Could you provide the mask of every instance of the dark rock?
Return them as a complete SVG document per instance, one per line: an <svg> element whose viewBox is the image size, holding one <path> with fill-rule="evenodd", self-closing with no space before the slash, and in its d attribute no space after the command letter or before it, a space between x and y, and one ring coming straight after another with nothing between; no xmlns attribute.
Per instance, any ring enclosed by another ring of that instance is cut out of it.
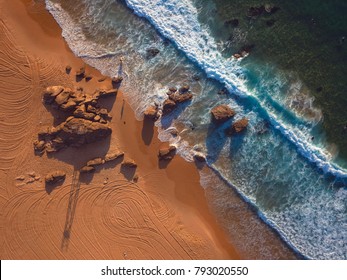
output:
<svg viewBox="0 0 347 280"><path fill-rule="evenodd" d="M194 154L194 159L199 162L206 162L206 159L204 155L199 153L195 153L197 154Z"/></svg>
<svg viewBox="0 0 347 280"><path fill-rule="evenodd" d="M233 117L235 115L235 111L232 109L227 105L222 104L215 107L211 110L212 120L216 123L222 123Z"/></svg>
<svg viewBox="0 0 347 280"><path fill-rule="evenodd" d="M199 74L194 74L192 77L193 80L195 81L199 81L200 79L200 78Z"/></svg>
<svg viewBox="0 0 347 280"><path fill-rule="evenodd" d="M266 6L262 5L258 7L253 7L249 8L248 13L247 11L247 16L250 17L257 17L261 15L265 12L265 7Z"/></svg>
<svg viewBox="0 0 347 280"><path fill-rule="evenodd" d="M147 57L149 58L153 58L159 54L160 53L159 49L152 47L150 49L149 47L146 51L147 53Z"/></svg>
<svg viewBox="0 0 347 280"><path fill-rule="evenodd" d="M59 182L64 181L66 176L66 173L63 171L58 170L50 173L46 175L45 179L45 183L48 184L55 184Z"/></svg>
<svg viewBox="0 0 347 280"><path fill-rule="evenodd" d="M92 75L87 75L86 74L85 79L87 82L91 80L93 77Z"/></svg>
<svg viewBox="0 0 347 280"><path fill-rule="evenodd" d="M66 73L69 74L70 74L70 73L72 69L73 68L69 65L67 65L65 69Z"/></svg>
<svg viewBox="0 0 347 280"><path fill-rule="evenodd" d="M139 179L139 177L136 173L133 178L133 182L137 183Z"/></svg>
<svg viewBox="0 0 347 280"><path fill-rule="evenodd" d="M268 20L266 21L266 25L269 27L273 26L275 24L275 20L273 19Z"/></svg>
<svg viewBox="0 0 347 280"><path fill-rule="evenodd" d="M216 93L220 95L224 95L228 93L228 92L226 88L224 88L220 90Z"/></svg>
<svg viewBox="0 0 347 280"><path fill-rule="evenodd" d="M119 76L117 77L112 78L112 84L117 86L120 85L123 80L123 77Z"/></svg>
<svg viewBox="0 0 347 280"><path fill-rule="evenodd" d="M173 100L169 99L166 99L163 104L163 114L165 114L169 113L175 109L176 108L176 104Z"/></svg>
<svg viewBox="0 0 347 280"><path fill-rule="evenodd" d="M163 147L159 149L158 158L161 160L171 160L174 156L176 152L176 147L171 145L168 147Z"/></svg>
<svg viewBox="0 0 347 280"><path fill-rule="evenodd" d="M175 87L170 87L169 90L171 93L175 93L177 90L177 88Z"/></svg>
<svg viewBox="0 0 347 280"><path fill-rule="evenodd" d="M322 92L323 88L321 85L320 87L316 88L316 92Z"/></svg>
<svg viewBox="0 0 347 280"><path fill-rule="evenodd" d="M231 25L233 27L238 27L239 25L239 20L237 19L230 19L232 20L228 20L224 22L224 25L227 26Z"/></svg>
<svg viewBox="0 0 347 280"><path fill-rule="evenodd" d="M189 85L185 85L181 87L180 86L179 92L182 93L187 93L189 91L190 87Z"/></svg>
<svg viewBox="0 0 347 280"><path fill-rule="evenodd" d="M178 103L183 103L183 102L191 100L193 96L192 93L188 92L182 93L177 93L177 92L175 93L170 95L169 98L169 99L173 101L177 104Z"/></svg>

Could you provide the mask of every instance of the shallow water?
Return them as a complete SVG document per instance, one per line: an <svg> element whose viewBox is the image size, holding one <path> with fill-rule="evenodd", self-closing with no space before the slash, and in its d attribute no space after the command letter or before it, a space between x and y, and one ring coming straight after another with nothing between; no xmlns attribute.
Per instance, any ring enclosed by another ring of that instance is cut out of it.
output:
<svg viewBox="0 0 347 280"><path fill-rule="evenodd" d="M120 74L124 77L124 85L132 107L140 120L147 106L155 102L159 104L165 100L168 87L189 84L194 95L194 100L157 121L160 139L170 141L176 144L181 155L191 161L196 151L204 153L210 166L242 195L244 199L255 206L260 217L278 231L288 244L308 258L347 259L347 207L346 172L343 168L344 162L334 163L333 149L326 141L321 127L322 111L313 104L313 98L302 81L294 74L277 70L276 66L270 63L262 64L247 57L241 62L229 57L210 27L219 24L218 17L213 17L214 3L208 0L206 6L201 6L201 1L175 0L162 1L126 0L126 4L139 16L146 18L149 22L137 16L121 1L105 0L93 1L89 0L69 1L46 1L47 7L63 29L63 35L74 52L106 75L113 76ZM229 104L237 113L234 119L218 127L210 122L210 109L219 104ZM244 134L226 137L224 131L234 121L246 116L250 121L248 129ZM146 50L152 46L161 51L157 56L150 58ZM175 138L170 132L174 126L181 132ZM230 93L222 95L216 93L225 86ZM210 22L201 21L202 16L206 17ZM124 62L120 66L120 57L124 57Z"/></svg>

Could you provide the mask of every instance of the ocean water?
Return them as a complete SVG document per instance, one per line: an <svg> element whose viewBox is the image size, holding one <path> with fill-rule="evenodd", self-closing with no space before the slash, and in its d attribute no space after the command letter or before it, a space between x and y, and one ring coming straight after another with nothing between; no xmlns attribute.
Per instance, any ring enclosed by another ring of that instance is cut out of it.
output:
<svg viewBox="0 0 347 280"><path fill-rule="evenodd" d="M344 162L337 162L334 146L328 143L322 125L322 113L301 78L290 72L278 71L276 65L270 63L262 64L248 56L240 61L233 58L223 42L218 40L213 27L221 23L216 15L214 1L180 0L127 0L123 1L109 0L80 0L76 1L46 0L46 6L63 29L63 35L73 52L108 76L122 75L124 79L123 85L138 119L142 119L144 110L155 102L160 104L165 100L168 87L189 84L194 95L194 99L156 122L161 140L170 142L176 145L181 156L191 162L196 152L205 154L210 168L241 195L243 199L254 206L259 216L280 235L283 240L296 251L308 258L321 259L347 259L347 173ZM237 113L234 119L218 127L211 123L210 109L219 104L229 104ZM244 117L249 118L249 126L244 134L227 137L224 132L231 122ZM148 56L147 49L155 47L161 52L155 57ZM240 31L233 39L241 42L246 35ZM202 184L207 186L206 176L202 176ZM222 89L227 89L227 94L217 94ZM177 136L172 136L173 129L179 132ZM121 56L125 61L120 65Z"/></svg>

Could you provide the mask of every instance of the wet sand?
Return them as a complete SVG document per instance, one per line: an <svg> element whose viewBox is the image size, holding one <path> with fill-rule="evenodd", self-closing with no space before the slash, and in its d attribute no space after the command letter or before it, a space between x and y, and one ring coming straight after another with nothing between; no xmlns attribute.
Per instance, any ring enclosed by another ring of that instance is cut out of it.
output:
<svg viewBox="0 0 347 280"><path fill-rule="evenodd" d="M54 118L42 102L42 92L47 86L61 85L73 88L81 86L88 93L98 87L111 85L110 78L99 84L100 73L87 65L87 70L94 78L90 81L76 82L74 72L84 64L82 60L75 57L63 40L60 28L44 8L43 1L1 1L0 40L0 147L2 155L0 159L0 193L1 221L0 225L1 259L234 259L243 258L229 242L225 233L217 224L207 205L205 194L199 183L199 174L194 164L188 163L177 156L167 164L158 162L157 153L161 144L157 137L156 129L135 119L134 115L120 91L114 100L108 100L107 105L113 118L110 124L114 132L109 139L77 149L69 148L48 157L34 155L33 142L44 127L53 125ZM124 151L125 157L133 159L139 165L135 172L121 168L120 161L99 167L94 175L80 176L80 184L73 184L75 171L91 159L117 149ZM61 169L68 174L62 185L51 189L45 187L44 178L48 172ZM65 73L65 65L72 65L71 75ZM136 184L132 179L136 174L140 178ZM33 172L38 179L32 182Z"/></svg>

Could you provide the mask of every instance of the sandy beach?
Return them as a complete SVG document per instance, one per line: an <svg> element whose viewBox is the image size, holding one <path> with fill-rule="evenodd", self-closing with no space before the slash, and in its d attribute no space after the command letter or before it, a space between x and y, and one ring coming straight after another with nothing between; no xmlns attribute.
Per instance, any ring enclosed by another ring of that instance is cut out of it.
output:
<svg viewBox="0 0 347 280"><path fill-rule="evenodd" d="M194 165L176 157L164 167L158 161L157 153L160 145L155 128L143 128L143 123L136 120L120 90L113 102L110 113L113 118L110 124L113 130L111 138L78 149L70 148L48 157L34 155L33 143L42 127L53 125L53 116L42 103L42 93L47 86L61 85L73 88L83 87L86 92L111 83L109 78L99 84L100 73L87 65L87 72L94 77L91 81L76 82L74 74L85 63L73 55L61 37L61 31L42 3L34 4L30 1L1 1L1 50L0 54L1 62L0 86L1 90L1 148L2 154L0 162L1 176L0 196L1 212L1 259L237 259L241 257L228 241L225 234L217 225L208 208L203 190L200 186L198 172ZM116 149L122 150L127 158L133 159L138 165L136 171L139 181L134 183L127 172L122 172L119 162L99 168L91 177L82 182L77 193L71 188L74 169L79 169L86 161ZM63 184L53 189L45 188L44 178L48 172L62 169L67 175ZM65 65L70 65L72 69L70 76L65 73ZM34 174L38 180L29 180Z"/></svg>

